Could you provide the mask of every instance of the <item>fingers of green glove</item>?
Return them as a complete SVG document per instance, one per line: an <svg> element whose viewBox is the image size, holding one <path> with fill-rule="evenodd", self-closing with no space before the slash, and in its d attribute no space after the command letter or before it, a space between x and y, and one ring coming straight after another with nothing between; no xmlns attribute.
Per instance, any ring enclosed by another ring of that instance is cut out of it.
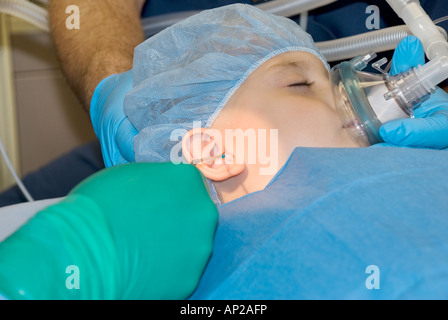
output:
<svg viewBox="0 0 448 320"><path fill-rule="evenodd" d="M412 67L415 67L419 65L423 65L425 62L425 56L423 47L419 39L414 36L408 36L401 41L397 47L394 53L392 61L391 74L394 75L407 70Z"/></svg>
<svg viewBox="0 0 448 320"><path fill-rule="evenodd" d="M10 237L0 244L0 255L2 259L0 265L0 291L10 299L52 300L75 299L118 299L120 295L120 261L117 256L107 221L101 211L95 203L87 197L70 195L60 202L41 211L24 225ZM67 273L68 267L74 267L78 270L76 280L72 278L80 290L72 290L74 283L70 281ZM17 254L20 250L23 254Z"/></svg>
<svg viewBox="0 0 448 320"><path fill-rule="evenodd" d="M422 148L426 148L443 149L448 148L448 115L443 112L435 112L431 117L425 118L419 118L399 120L390 121L382 126L379 133L385 142L398 145Z"/></svg>
<svg viewBox="0 0 448 320"><path fill-rule="evenodd" d="M113 246L119 258L121 282L123 286L120 299L185 299L191 294L197 285L212 251L214 233L218 220L218 212L209 195L201 173L192 165L176 165L169 163L134 163L103 170L90 177L74 189L71 194L91 199L102 211L107 222L107 226L113 236Z"/></svg>

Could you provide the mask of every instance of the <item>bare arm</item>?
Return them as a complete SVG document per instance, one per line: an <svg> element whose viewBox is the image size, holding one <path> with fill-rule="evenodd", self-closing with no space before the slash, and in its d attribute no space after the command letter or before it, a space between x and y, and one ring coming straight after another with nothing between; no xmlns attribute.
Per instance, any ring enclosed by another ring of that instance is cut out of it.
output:
<svg viewBox="0 0 448 320"><path fill-rule="evenodd" d="M50 21L53 38L63 71L70 85L87 112L90 108L90 103L94 90L101 80L110 75L123 72L132 68L134 48L144 40L143 32L140 22L140 12L146 0L51 0L50 5ZM71 5L79 6L80 16L80 29L74 29L70 30L66 28L66 20L68 16L65 9Z"/></svg>

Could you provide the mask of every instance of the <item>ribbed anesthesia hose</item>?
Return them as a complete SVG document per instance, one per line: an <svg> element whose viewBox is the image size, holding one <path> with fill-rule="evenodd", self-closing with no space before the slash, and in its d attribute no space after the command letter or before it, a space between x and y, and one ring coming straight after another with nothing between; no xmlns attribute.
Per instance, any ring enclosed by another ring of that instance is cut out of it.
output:
<svg viewBox="0 0 448 320"><path fill-rule="evenodd" d="M26 0L0 0L0 13L4 13L12 15L24 20L43 30L48 32L50 31L49 22L48 11L43 7ZM44 5L46 3L41 3Z"/></svg>

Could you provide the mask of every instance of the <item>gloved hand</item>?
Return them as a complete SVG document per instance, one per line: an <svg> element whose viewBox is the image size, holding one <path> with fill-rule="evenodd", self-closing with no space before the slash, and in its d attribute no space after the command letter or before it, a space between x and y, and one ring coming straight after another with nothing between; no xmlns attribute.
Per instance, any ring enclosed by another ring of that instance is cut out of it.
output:
<svg viewBox="0 0 448 320"><path fill-rule="evenodd" d="M0 294L9 299L53 300L80 299L92 300L101 299L186 299L196 287L212 251L214 234L218 220L218 211L211 199L201 174L193 165L166 163L132 163L102 170L85 180L71 191L69 195L60 202L41 211L5 241L0 243Z"/></svg>
<svg viewBox="0 0 448 320"><path fill-rule="evenodd" d="M390 121L382 126L379 132L384 141L388 144L410 147L423 148L444 149L448 148L448 95L444 90L437 88L436 92L425 102L418 108L414 110L415 119L402 119ZM425 63L425 56L423 47L420 41L413 35L402 40L395 51L392 62L391 74L395 75L408 69Z"/></svg>
<svg viewBox="0 0 448 320"><path fill-rule="evenodd" d="M132 89L132 70L119 74L115 74L101 81L95 91L91 101L90 115L94 130L100 142L102 151L103 159L106 167L110 167L116 165L135 161L133 142L133 138L138 132L126 117L123 111L123 103L125 95Z"/></svg>

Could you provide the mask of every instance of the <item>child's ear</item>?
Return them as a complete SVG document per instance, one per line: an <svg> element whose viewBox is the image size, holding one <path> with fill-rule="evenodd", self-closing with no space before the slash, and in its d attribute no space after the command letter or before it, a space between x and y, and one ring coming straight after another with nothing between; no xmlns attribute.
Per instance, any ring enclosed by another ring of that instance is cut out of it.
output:
<svg viewBox="0 0 448 320"><path fill-rule="evenodd" d="M222 137L219 131L215 129L195 128L186 133L182 140L182 153L187 162L194 164L201 172L205 177L214 181L223 181L239 174L244 171L245 167L244 163L239 164L235 163L233 154L226 153L223 147Z"/></svg>

